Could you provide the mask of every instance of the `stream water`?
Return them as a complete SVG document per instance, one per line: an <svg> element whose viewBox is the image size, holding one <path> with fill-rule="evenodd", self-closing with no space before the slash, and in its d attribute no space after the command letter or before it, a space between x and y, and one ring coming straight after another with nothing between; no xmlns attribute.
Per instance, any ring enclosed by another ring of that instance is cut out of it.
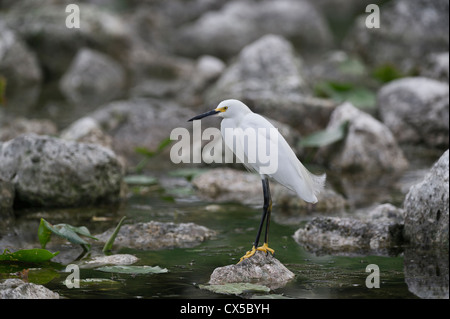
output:
<svg viewBox="0 0 450 319"><path fill-rule="evenodd" d="M28 280L42 284L66 298L236 298L235 295L217 294L200 288L199 285L207 283L212 272L217 267L236 263L250 246L254 238L261 213L261 208L230 204L214 204L201 202L193 196L172 197L158 191L156 187L140 193L135 193L120 207L104 207L52 210L32 210L20 211L15 221L16 226L27 225L31 237L35 236L36 246L38 247L37 236L31 233L37 230L40 216L57 223L62 222L74 225L86 225L94 235L114 226L122 216L127 216L127 223L152 221L173 222L193 222L217 231L216 236L190 248L177 248L154 251L148 251L124 248L112 252L134 254L139 260L136 265L160 266L167 269L168 273L136 275L107 273L91 269L80 269L80 279L101 278L110 280L93 283L82 282L80 288L67 288L63 281L70 274L64 271L65 266L73 261L82 250L77 247L53 246L61 249L61 254L53 259L56 261L28 271ZM283 222L283 216L279 216L271 222L270 245L276 251L275 256L296 275L295 279L282 288L267 293L249 292L239 296L245 298L416 298L419 296L410 291L416 289L408 286L408 273L403 252L393 256L317 256L308 252L296 243L292 236L299 226ZM380 270L380 288L370 288L366 287L366 279L369 274L366 270L368 264L376 264ZM94 244L90 256L101 254L101 246ZM278 213L275 205L273 216ZM439 282L432 281L438 286L443 284ZM53 251L51 244L49 250Z"/></svg>

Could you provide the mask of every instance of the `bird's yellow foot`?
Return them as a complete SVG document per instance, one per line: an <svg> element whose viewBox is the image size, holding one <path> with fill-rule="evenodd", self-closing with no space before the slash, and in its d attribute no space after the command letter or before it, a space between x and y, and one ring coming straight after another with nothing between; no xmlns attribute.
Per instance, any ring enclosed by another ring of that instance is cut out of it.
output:
<svg viewBox="0 0 450 319"><path fill-rule="evenodd" d="M239 259L241 260L237 263L243 262L242 261L245 259L249 258L255 254L256 253L256 249L254 245L251 250L246 252L246 254Z"/></svg>
<svg viewBox="0 0 450 319"><path fill-rule="evenodd" d="M264 243L263 245L257 248L256 249L256 250L265 252L267 255L269 251L270 253L273 254L274 254L274 250L270 248L269 248L267 243Z"/></svg>

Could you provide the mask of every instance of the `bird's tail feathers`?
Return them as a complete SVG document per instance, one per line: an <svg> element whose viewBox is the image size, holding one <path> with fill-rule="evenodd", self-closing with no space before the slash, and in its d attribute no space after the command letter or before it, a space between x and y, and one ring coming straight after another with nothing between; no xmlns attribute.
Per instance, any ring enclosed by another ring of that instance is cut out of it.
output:
<svg viewBox="0 0 450 319"><path fill-rule="evenodd" d="M326 181L326 174L316 175L309 172L308 172L310 177L313 184L314 194L317 195L324 189Z"/></svg>

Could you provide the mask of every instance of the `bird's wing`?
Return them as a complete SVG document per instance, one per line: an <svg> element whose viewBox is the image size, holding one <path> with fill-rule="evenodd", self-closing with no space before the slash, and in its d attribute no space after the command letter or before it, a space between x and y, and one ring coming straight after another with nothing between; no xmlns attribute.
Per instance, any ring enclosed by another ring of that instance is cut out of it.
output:
<svg viewBox="0 0 450 319"><path fill-rule="evenodd" d="M310 173L298 159L293 151L282 135L278 131L270 122L263 117L255 113L250 113L242 119L239 126L244 131L249 128L255 131L257 148L265 147L262 153L257 151L255 159L255 155L250 152L255 152L255 148L245 147L245 134L238 136L237 140L244 152L247 162L245 165L250 167L261 174L270 176L278 182L294 192L307 202L316 203L317 199L316 195L323 189L325 183L326 175L324 174L319 176Z"/></svg>

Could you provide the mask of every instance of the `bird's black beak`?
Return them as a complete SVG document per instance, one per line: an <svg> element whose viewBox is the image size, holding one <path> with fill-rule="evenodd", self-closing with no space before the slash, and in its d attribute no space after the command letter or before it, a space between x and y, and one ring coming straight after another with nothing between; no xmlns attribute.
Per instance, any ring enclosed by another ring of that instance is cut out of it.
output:
<svg viewBox="0 0 450 319"><path fill-rule="evenodd" d="M189 121L191 121L201 119L208 116L214 115L221 112L217 110L212 110L207 112L206 112L202 114L196 116L188 120Z"/></svg>

